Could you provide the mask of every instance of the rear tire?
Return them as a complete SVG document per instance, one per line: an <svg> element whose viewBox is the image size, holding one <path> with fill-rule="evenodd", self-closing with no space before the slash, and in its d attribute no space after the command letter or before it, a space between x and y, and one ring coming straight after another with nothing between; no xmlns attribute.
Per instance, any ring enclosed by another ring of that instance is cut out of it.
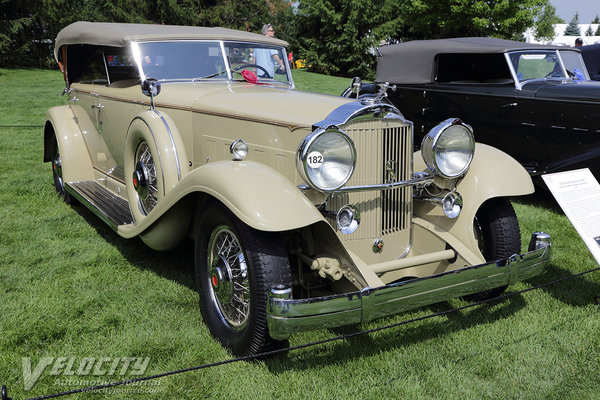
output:
<svg viewBox="0 0 600 400"><path fill-rule="evenodd" d="M57 193L60 198L67 204L71 204L72 200L71 194L66 191L65 189L62 171L62 165L61 158L56 138L54 138L54 145L55 153L52 159L52 168L54 185Z"/></svg>
<svg viewBox="0 0 600 400"><path fill-rule="evenodd" d="M203 318L212 335L236 356L252 355L288 346L286 341L274 340L269 336L266 311L269 291L279 285L290 287L292 283L290 266L285 248L279 234L259 231L247 226L220 204L212 203L205 208L195 231L195 262L196 278Z"/></svg>
<svg viewBox="0 0 600 400"><path fill-rule="evenodd" d="M520 230L517 217L509 200L505 198L494 198L485 202L477 212L474 222L474 227L479 245L481 251L486 261L494 261L500 259L509 257L515 254L519 254L521 249L521 241ZM480 292L465 296L463 298L470 301L481 301L490 299L501 295L506 290L507 286L500 287Z"/></svg>

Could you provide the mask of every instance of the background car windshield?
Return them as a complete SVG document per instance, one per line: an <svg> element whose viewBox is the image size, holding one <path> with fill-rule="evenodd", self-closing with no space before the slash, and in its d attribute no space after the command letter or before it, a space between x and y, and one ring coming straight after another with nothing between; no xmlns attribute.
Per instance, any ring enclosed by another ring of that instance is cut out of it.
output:
<svg viewBox="0 0 600 400"><path fill-rule="evenodd" d="M519 52L511 53L510 58L518 78L521 81L532 79L552 77L557 78L565 77L557 55L556 51L549 51L547 52Z"/></svg>
<svg viewBox="0 0 600 400"><path fill-rule="evenodd" d="M510 54L510 58L516 73L519 81L523 81L531 79L558 78L590 79L579 53L571 51L561 51L557 52L553 50L549 51L527 52L516 52ZM566 69L566 76L560 63L559 53Z"/></svg>
<svg viewBox="0 0 600 400"><path fill-rule="evenodd" d="M243 79L242 75L242 71L247 70L253 72L257 77L259 81L290 83L285 62L286 57L284 49L279 47L258 44L238 43L225 43L225 51L230 64L234 80Z"/></svg>
<svg viewBox="0 0 600 400"><path fill-rule="evenodd" d="M590 79L581 54L575 51L559 50L560 55L567 72L570 77L581 78L586 80ZM579 76L577 75L582 74Z"/></svg>
<svg viewBox="0 0 600 400"><path fill-rule="evenodd" d="M140 44L141 66L146 77L161 80L215 79L227 79L227 73L220 46L218 42L183 41L175 42L149 42Z"/></svg>

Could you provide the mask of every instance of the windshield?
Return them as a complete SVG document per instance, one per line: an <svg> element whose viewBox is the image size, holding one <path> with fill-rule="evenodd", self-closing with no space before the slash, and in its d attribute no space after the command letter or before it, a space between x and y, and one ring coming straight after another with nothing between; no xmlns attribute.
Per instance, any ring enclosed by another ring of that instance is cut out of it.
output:
<svg viewBox="0 0 600 400"><path fill-rule="evenodd" d="M290 83L290 78L288 71L285 52L284 48L265 45L242 43L225 43L225 49L227 58L233 75L233 79L238 80L244 79L248 80L246 71L252 72L260 82L277 82Z"/></svg>
<svg viewBox="0 0 600 400"><path fill-rule="evenodd" d="M233 43L225 42L222 48L220 41L172 41L170 42L149 42L132 45L135 61L139 60L139 66L145 78L154 78L161 81L192 80L198 81L226 79L254 81L260 83L279 83L292 84L284 48L263 44Z"/></svg>
<svg viewBox="0 0 600 400"><path fill-rule="evenodd" d="M510 53L509 57L517 78L521 82L533 79L555 78L562 79L588 80L589 76L586 69L581 56L578 52L566 50L549 50L547 51L522 51Z"/></svg>

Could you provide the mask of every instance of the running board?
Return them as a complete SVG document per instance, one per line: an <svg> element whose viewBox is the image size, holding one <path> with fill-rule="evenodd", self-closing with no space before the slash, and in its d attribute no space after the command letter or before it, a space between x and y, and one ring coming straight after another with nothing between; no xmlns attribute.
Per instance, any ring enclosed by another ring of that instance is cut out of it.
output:
<svg viewBox="0 0 600 400"><path fill-rule="evenodd" d="M129 203L125 200L117 196L96 181L79 181L77 182L69 182L65 184L65 189L78 200L111 227L116 232L119 225L133 224L134 220L129 208Z"/></svg>

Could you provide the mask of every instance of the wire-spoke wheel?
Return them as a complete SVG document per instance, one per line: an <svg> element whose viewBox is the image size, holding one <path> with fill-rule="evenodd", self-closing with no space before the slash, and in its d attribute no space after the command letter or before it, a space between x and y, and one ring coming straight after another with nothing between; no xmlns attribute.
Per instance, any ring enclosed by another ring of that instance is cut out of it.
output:
<svg viewBox="0 0 600 400"><path fill-rule="evenodd" d="M474 222L474 226L475 236L481 251L486 261L494 261L500 259L509 257L515 254L519 254L521 249L521 243L519 223L513 208L509 200L505 198L494 198L487 201L481 206L476 215ZM481 301L496 297L503 293L508 286L503 286L465 296L463 297L470 301Z"/></svg>
<svg viewBox="0 0 600 400"><path fill-rule="evenodd" d="M244 254L236 236L225 224L214 228L209 241L207 263L210 267L208 275L213 300L221 316L233 329L240 330L246 326L250 309L250 294L248 270Z"/></svg>
<svg viewBox="0 0 600 400"><path fill-rule="evenodd" d="M158 187L156 166L149 146L145 141L141 141L138 146L135 153L134 160L135 168L133 178L133 186L138 195L138 200L140 209L144 214L148 214L156 205L158 201Z"/></svg>
<svg viewBox="0 0 600 400"><path fill-rule="evenodd" d="M246 225L220 204L213 202L205 207L196 226L195 237L195 260L196 276L201 310L204 320L212 335L235 355L251 355L285 346L286 341L278 341L271 338L268 332L266 310L269 290L279 285L291 288L291 273L286 251L279 234L258 231Z"/></svg>

